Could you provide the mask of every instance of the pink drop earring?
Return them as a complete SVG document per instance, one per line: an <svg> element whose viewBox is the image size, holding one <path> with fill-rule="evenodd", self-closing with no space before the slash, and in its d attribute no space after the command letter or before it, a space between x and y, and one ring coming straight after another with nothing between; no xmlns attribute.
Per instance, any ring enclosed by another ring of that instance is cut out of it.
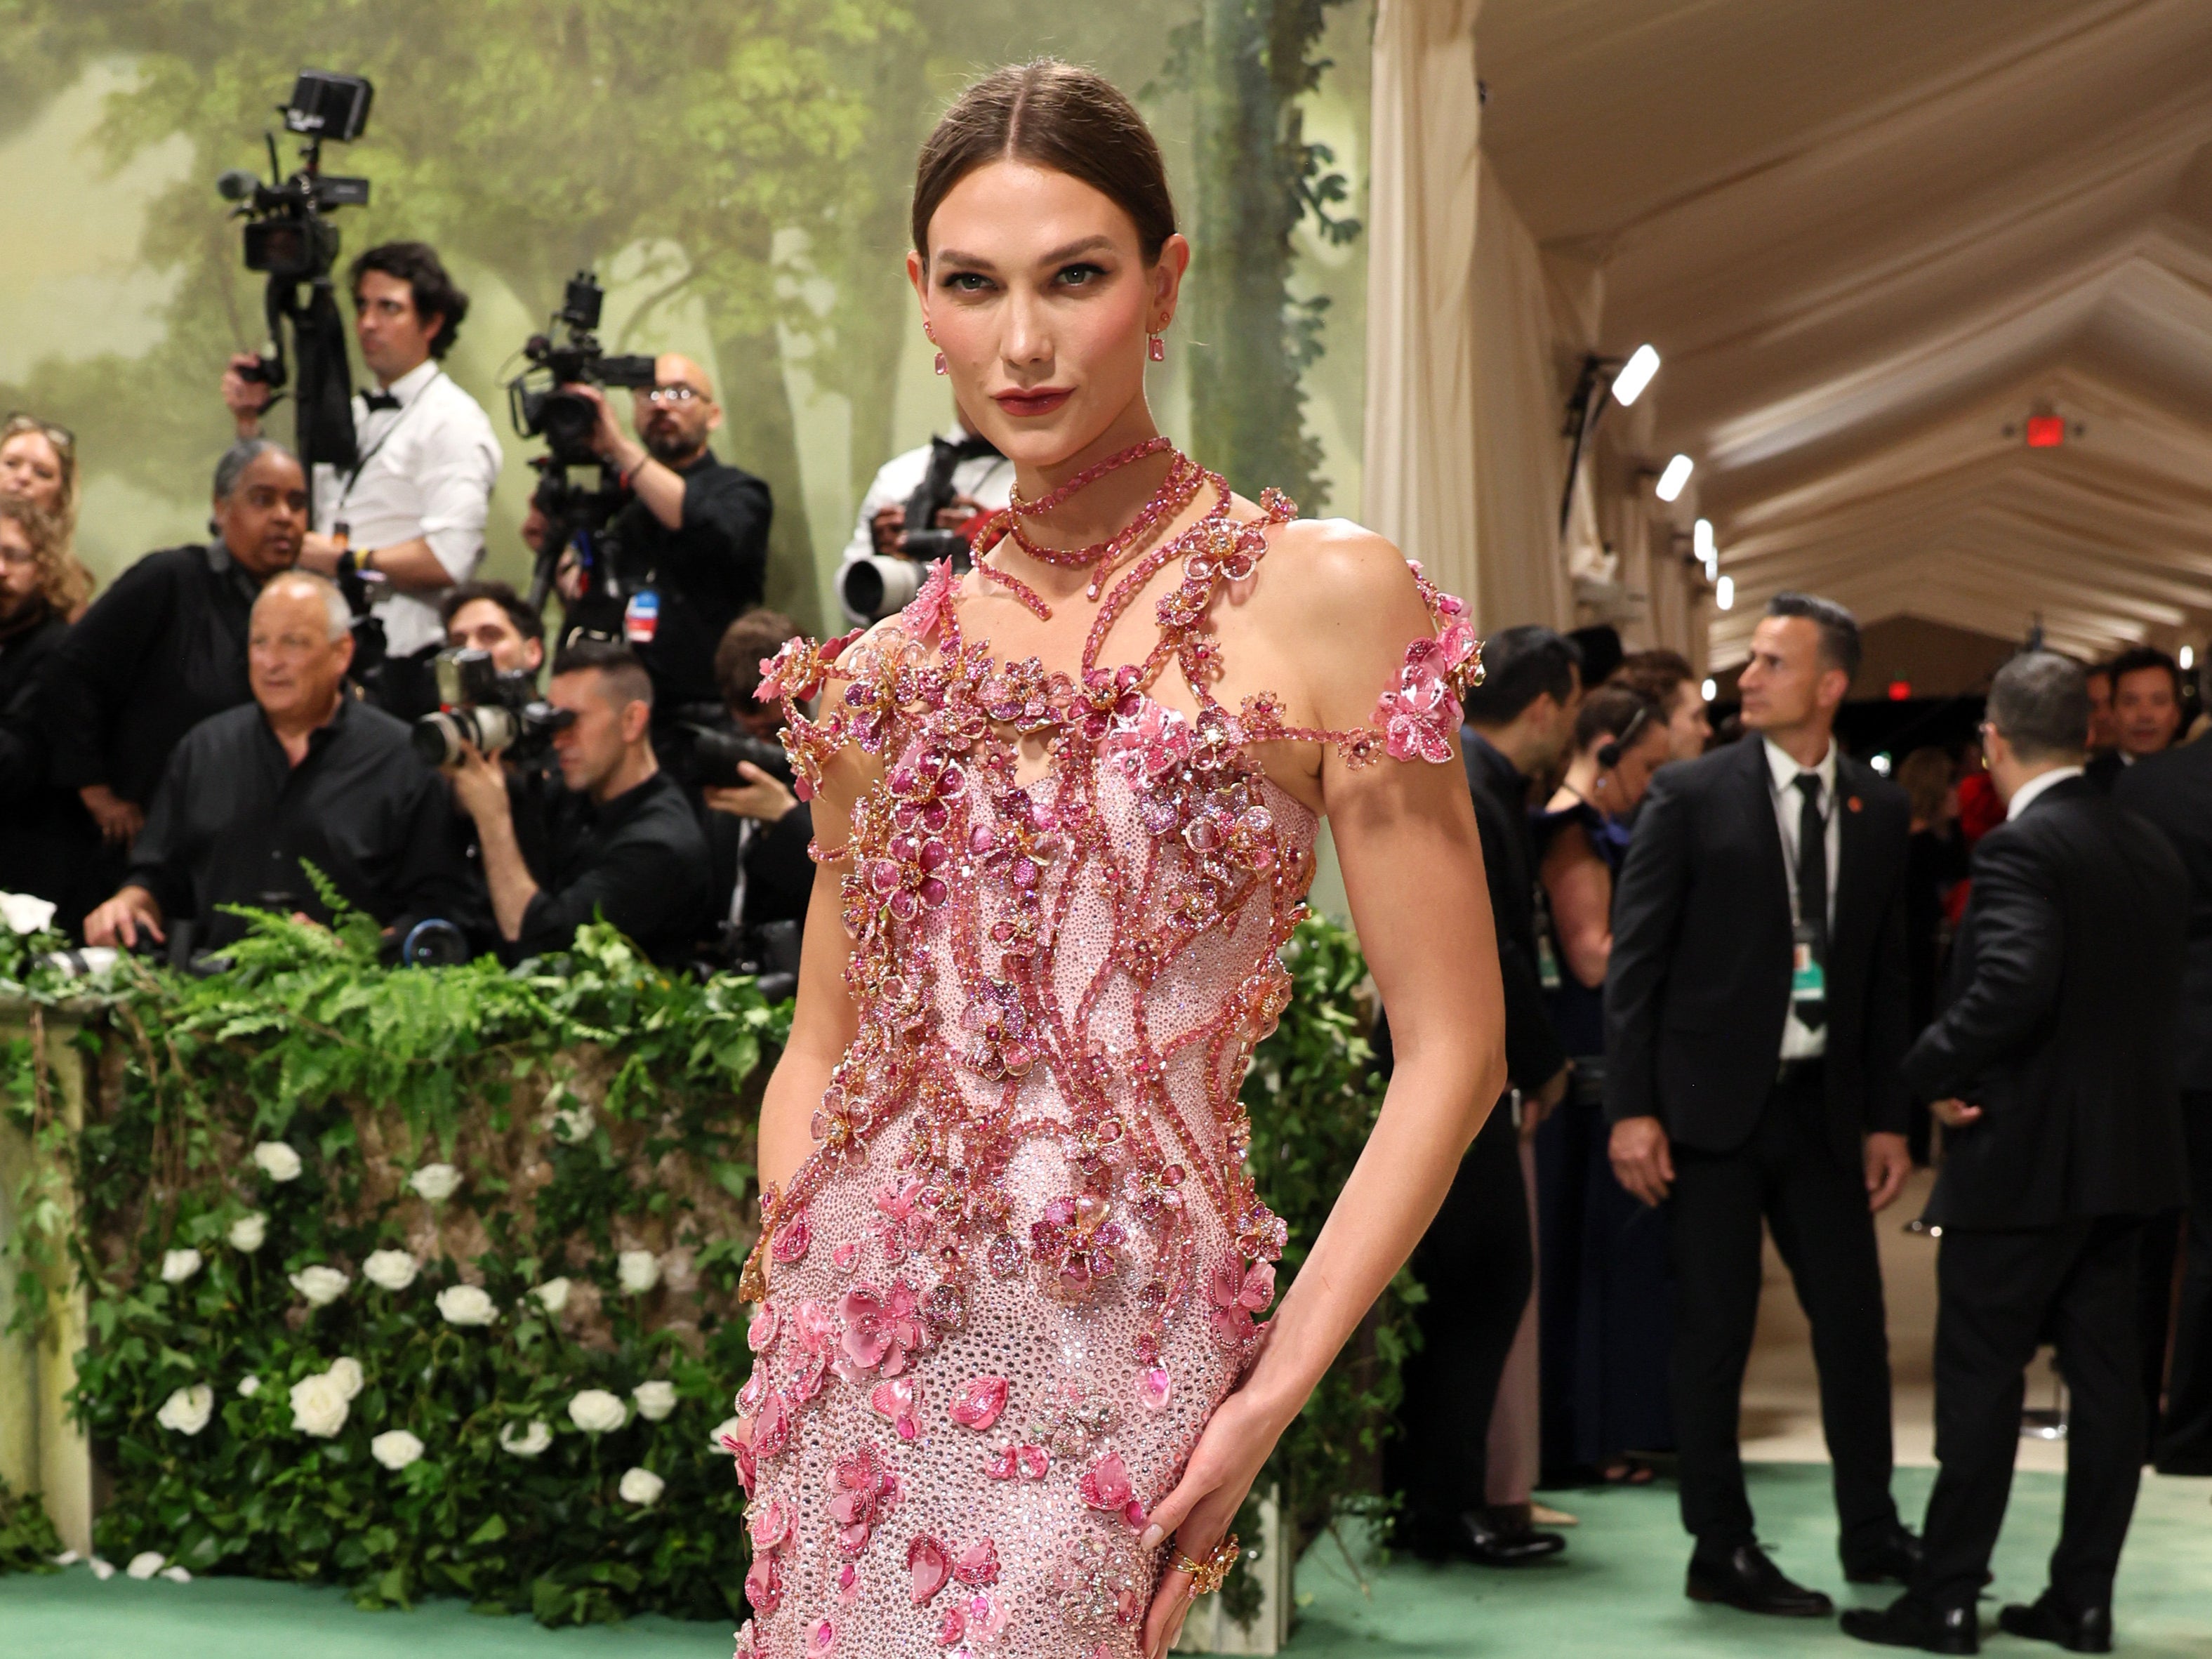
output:
<svg viewBox="0 0 2212 1659"><path fill-rule="evenodd" d="M1150 361L1155 362L1164 362L1165 356L1164 340L1161 332L1154 331L1148 334L1148 356Z"/></svg>
<svg viewBox="0 0 2212 1659"><path fill-rule="evenodd" d="M939 350L934 356L934 374L941 377L947 374L947 364L945 356L942 350Z"/></svg>
<svg viewBox="0 0 2212 1659"><path fill-rule="evenodd" d="M933 367L935 375L941 377L947 374L947 362L944 352L940 349L935 353ZM925 320L925 335L934 344L935 339L933 325Z"/></svg>

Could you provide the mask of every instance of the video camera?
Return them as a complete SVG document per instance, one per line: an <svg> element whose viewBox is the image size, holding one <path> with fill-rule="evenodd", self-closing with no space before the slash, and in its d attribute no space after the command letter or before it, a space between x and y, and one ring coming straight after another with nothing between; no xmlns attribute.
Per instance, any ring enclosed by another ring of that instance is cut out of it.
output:
<svg viewBox="0 0 2212 1659"><path fill-rule="evenodd" d="M500 672L488 652L471 648L441 652L432 660L441 708L415 721L410 738L415 751L428 765L444 766L459 761L468 745L488 757L503 750L520 763L544 755L554 734L574 723L574 711L555 707L538 697L534 676L526 672Z"/></svg>
<svg viewBox="0 0 2212 1659"><path fill-rule="evenodd" d="M690 735L695 780L702 788L741 787L750 782L738 769L740 763L748 763L788 787L793 781L793 769L781 744L739 732L733 732L687 721L682 728Z"/></svg>
<svg viewBox="0 0 2212 1659"><path fill-rule="evenodd" d="M330 276L340 250L340 233L325 212L337 207L368 204L369 180L320 173L320 146L324 141L351 142L364 132L374 88L365 77L302 70L286 104L278 106L287 131L303 138L301 166L283 177L274 134L267 134L270 182L242 169L226 170L217 179L217 190L243 220L245 264L268 276L264 296L269 343L255 363L240 373L279 391L288 383L284 325L290 324L296 368L296 447L311 483L318 463L346 469L357 462L343 326Z"/></svg>
<svg viewBox="0 0 2212 1659"><path fill-rule="evenodd" d="M890 556L872 553L844 563L836 575L837 595L848 615L857 622L873 623L902 610L916 596L926 576L928 563L949 558L956 575L972 568L972 545L961 530L938 527L936 515L956 499L952 477L962 458L957 450L940 445L934 449L921 482L907 502L898 553Z"/></svg>
<svg viewBox="0 0 2212 1659"><path fill-rule="evenodd" d="M599 416L590 400L567 388L580 384L639 388L655 384L656 360L647 356L605 356L596 337L605 293L587 270L570 278L551 323L567 337L557 343L550 331L532 336L523 349L531 366L508 383L510 417L520 436L545 438L549 453L530 461L541 476L532 501L547 522L526 603L539 611L550 593L562 556L573 544L579 551L583 592L568 608L571 620L588 628L610 611L618 624L623 597L616 589L614 550L606 527L630 497L614 465L596 453L592 441ZM568 468L597 467L595 484L571 481Z"/></svg>

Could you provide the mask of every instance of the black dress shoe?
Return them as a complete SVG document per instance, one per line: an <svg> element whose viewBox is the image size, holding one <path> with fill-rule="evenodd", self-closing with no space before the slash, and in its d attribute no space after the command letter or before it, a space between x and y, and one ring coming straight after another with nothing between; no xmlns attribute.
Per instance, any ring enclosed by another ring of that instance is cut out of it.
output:
<svg viewBox="0 0 2212 1659"><path fill-rule="evenodd" d="M2047 1642L2075 1652L2107 1653L2112 1648L2112 1630L2110 1607L2098 1607L2079 1611L2065 1607L2048 1590L2032 1605L2008 1604L2000 1608L1999 1625L2008 1634Z"/></svg>
<svg viewBox="0 0 2212 1659"><path fill-rule="evenodd" d="M1686 1595L1693 1601L1729 1605L1752 1613L1779 1616L1826 1618L1833 1613L1833 1603L1825 1593L1796 1583L1782 1573L1755 1543L1739 1546L1723 1559L1693 1556L1686 1577Z"/></svg>
<svg viewBox="0 0 2212 1659"><path fill-rule="evenodd" d="M1534 1528L1523 1512L1492 1510L1466 1512L1458 1518L1457 1540L1459 1559L1486 1565L1513 1567L1561 1553L1566 1546L1563 1534Z"/></svg>
<svg viewBox="0 0 2212 1659"><path fill-rule="evenodd" d="M1911 1647L1943 1655L1973 1655L1979 1651L1978 1620L1975 1609L1971 1606L1945 1608L1922 1602L1907 1594L1882 1609L1856 1608L1844 1610L1840 1623L1844 1633L1862 1641L1895 1647Z"/></svg>
<svg viewBox="0 0 2212 1659"><path fill-rule="evenodd" d="M1871 1583L1890 1581L1910 1586L1925 1558L1923 1540L1900 1523L1893 1523L1889 1535L1871 1550L1844 1553L1843 1559L1845 1579L1853 1583Z"/></svg>

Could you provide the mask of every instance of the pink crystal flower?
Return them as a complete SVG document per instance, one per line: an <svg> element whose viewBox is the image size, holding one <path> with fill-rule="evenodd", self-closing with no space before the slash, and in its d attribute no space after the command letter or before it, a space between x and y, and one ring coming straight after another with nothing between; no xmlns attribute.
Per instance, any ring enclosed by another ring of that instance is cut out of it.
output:
<svg viewBox="0 0 2212 1659"><path fill-rule="evenodd" d="M971 1378L958 1389L948 1408L948 1415L957 1425L975 1431L986 1431L997 1422L1005 1407L1009 1392L1008 1380L1002 1376L986 1375Z"/></svg>
<svg viewBox="0 0 2212 1659"><path fill-rule="evenodd" d="M1106 738L1104 750L1107 759L1120 770L1133 787L1143 790L1189 758L1192 748L1192 726L1183 714L1149 698L1143 698L1135 715L1116 715Z"/></svg>
<svg viewBox="0 0 2212 1659"><path fill-rule="evenodd" d="M995 1480L1015 1479L1034 1482L1042 1480L1049 1471L1049 1455L1042 1446L1026 1443L1006 1443L993 1449L986 1466L987 1477Z"/></svg>
<svg viewBox="0 0 2212 1659"><path fill-rule="evenodd" d="M1145 1517L1144 1507L1135 1498L1130 1477L1119 1455L1109 1452L1082 1476L1079 1487L1081 1497L1090 1508L1119 1512L1133 1528L1142 1528Z"/></svg>
<svg viewBox="0 0 2212 1659"><path fill-rule="evenodd" d="M877 1385L869 1395L871 1408L891 1422L900 1440L911 1442L919 1436L919 1390L912 1377L901 1377Z"/></svg>
<svg viewBox="0 0 2212 1659"><path fill-rule="evenodd" d="M779 1264L788 1265L803 1260L811 1245L811 1224L807 1211L803 1206L780 1224L775 1233L771 1249L773 1260Z"/></svg>
<svg viewBox="0 0 2212 1659"><path fill-rule="evenodd" d="M1000 1566L994 1540L987 1536L970 1547L952 1565L954 1577L963 1585L976 1589L995 1583L1000 1575Z"/></svg>
<svg viewBox="0 0 2212 1659"><path fill-rule="evenodd" d="M906 1560L910 1575L910 1595L913 1605L924 1606L935 1596L951 1576L951 1554L941 1541L927 1534L915 1536L909 1543Z"/></svg>
<svg viewBox="0 0 2212 1659"><path fill-rule="evenodd" d="M937 1228L937 1218L922 1200L926 1184L918 1177L910 1177L899 1187L879 1187L875 1201L878 1214L876 1231L888 1261L896 1261L927 1250Z"/></svg>
<svg viewBox="0 0 2212 1659"><path fill-rule="evenodd" d="M1110 1203L1091 1194L1062 1195L1049 1201L1031 1229L1031 1255L1053 1275L1051 1288L1061 1297L1079 1300L1119 1269L1121 1248L1127 1241L1126 1231L1110 1218Z"/></svg>
<svg viewBox="0 0 2212 1659"><path fill-rule="evenodd" d="M926 1346L927 1334L921 1316L919 1297L912 1287L902 1280L894 1282L887 1294L866 1283L854 1285L842 1297L838 1309L846 1326L842 1345L846 1357L864 1371L880 1368L885 1376L896 1376L905 1368L910 1354Z"/></svg>
<svg viewBox="0 0 2212 1659"><path fill-rule="evenodd" d="M1243 1269L1233 1256L1218 1263L1209 1281L1209 1297L1213 1305L1210 1324L1216 1340L1225 1348L1236 1349L1249 1340L1255 1329L1251 1314L1264 1310L1273 1299L1274 1270L1270 1263L1259 1262Z"/></svg>
<svg viewBox="0 0 2212 1659"><path fill-rule="evenodd" d="M1384 727L1387 750L1392 757L1402 761L1418 759L1441 763L1451 760L1450 737L1458 728L1462 718L1462 706L1442 677L1433 672L1409 668L1402 673L1401 685L1383 693L1377 703L1375 720Z"/></svg>
<svg viewBox="0 0 2212 1659"><path fill-rule="evenodd" d="M898 1488L896 1477L876 1447L864 1443L855 1452L838 1461L834 1472L830 1509L840 1548L850 1557L863 1553L884 1508L896 1500Z"/></svg>
<svg viewBox="0 0 2212 1659"><path fill-rule="evenodd" d="M744 1587L747 1601L757 1613L763 1617L771 1616L781 1604L783 1590L783 1573L781 1556L771 1553L757 1554L745 1577Z"/></svg>

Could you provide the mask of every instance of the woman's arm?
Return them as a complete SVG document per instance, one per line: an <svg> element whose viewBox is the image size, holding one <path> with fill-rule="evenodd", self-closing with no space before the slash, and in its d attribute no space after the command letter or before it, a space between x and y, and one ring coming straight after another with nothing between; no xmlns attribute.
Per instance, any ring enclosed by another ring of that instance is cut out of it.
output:
<svg viewBox="0 0 2212 1659"><path fill-rule="evenodd" d="M1545 854L1540 872L1566 966L1578 983L1591 989L1602 987L1611 949L1611 872L1577 826L1568 825L1554 836Z"/></svg>
<svg viewBox="0 0 2212 1659"><path fill-rule="evenodd" d="M811 1121L827 1090L832 1072L858 1032L857 1015L843 979L850 944L842 917L841 881L847 862L817 865L805 927L796 1002L789 1039L763 1094L759 1122L757 1162L762 1187L784 1191L814 1146ZM813 820L821 827L831 815L822 810L818 795Z"/></svg>
<svg viewBox="0 0 2212 1659"><path fill-rule="evenodd" d="M1363 770L1348 768L1333 750L1322 758L1321 781L1358 933L1389 1016L1396 1064L1376 1125L1273 1321L1261 1361L1209 1422L1176 1488L1153 1507L1147 1545L1172 1534L1181 1551L1200 1559L1224 1534L1267 1456L1358 1322L1412 1253L1444 1199L1463 1153L1507 1081L1497 950L1471 800L1455 744L1450 763L1382 760ZM1297 562L1300 637L1313 640L1314 679L1305 694L1318 724L1338 729L1368 724L1379 691L1394 683L1407 641L1431 629L1401 557L1387 543L1364 532L1301 526L1323 544ZM1147 1653L1165 1654L1188 1607L1189 1577L1167 1573L1147 1619Z"/></svg>

